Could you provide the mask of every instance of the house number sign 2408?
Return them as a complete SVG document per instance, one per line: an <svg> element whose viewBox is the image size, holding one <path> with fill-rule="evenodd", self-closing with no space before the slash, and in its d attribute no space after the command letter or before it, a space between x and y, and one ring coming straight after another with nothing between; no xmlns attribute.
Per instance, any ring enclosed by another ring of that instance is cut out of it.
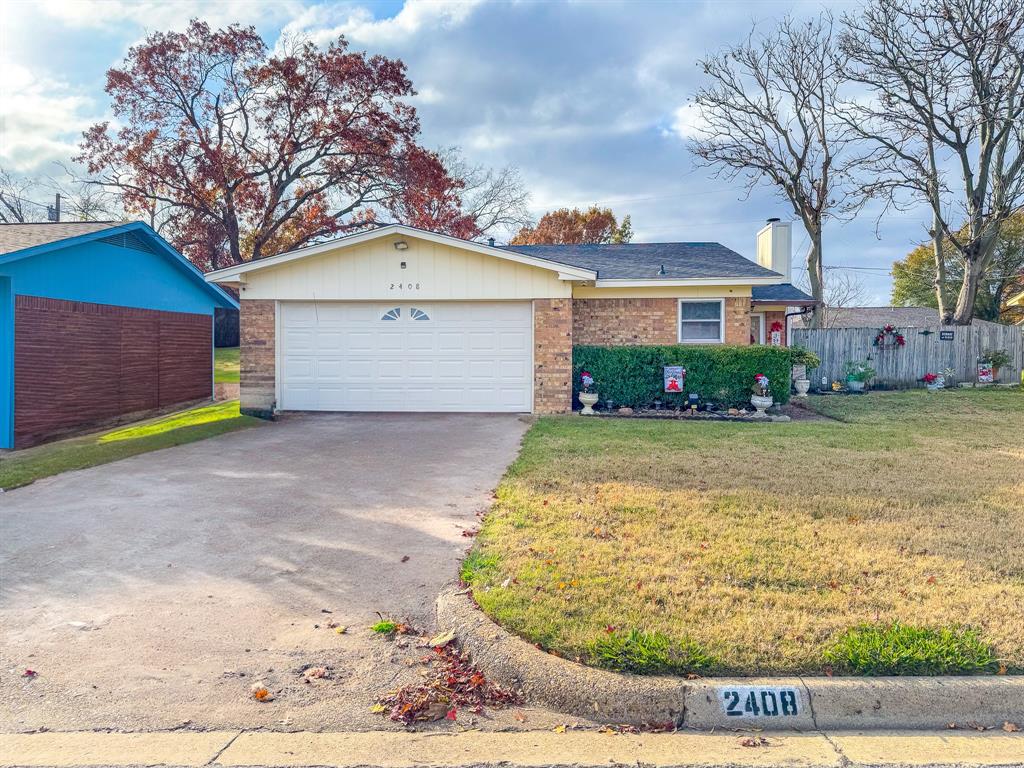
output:
<svg viewBox="0 0 1024 768"><path fill-rule="evenodd" d="M735 686L718 688L719 700L724 714L729 717L740 718L779 718L794 717L800 715L800 696L797 688L790 686Z"/></svg>
<svg viewBox="0 0 1024 768"><path fill-rule="evenodd" d="M389 285L389 290L393 291L420 290L421 286L419 282L391 282Z"/></svg>

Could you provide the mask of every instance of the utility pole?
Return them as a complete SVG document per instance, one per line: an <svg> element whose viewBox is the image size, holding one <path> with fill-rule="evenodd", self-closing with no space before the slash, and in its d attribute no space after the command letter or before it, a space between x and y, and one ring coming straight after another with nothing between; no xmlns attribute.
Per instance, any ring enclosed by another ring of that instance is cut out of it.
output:
<svg viewBox="0 0 1024 768"><path fill-rule="evenodd" d="M56 192L55 199L55 203L53 206L47 205L47 217L49 222L59 222L61 213L61 194Z"/></svg>

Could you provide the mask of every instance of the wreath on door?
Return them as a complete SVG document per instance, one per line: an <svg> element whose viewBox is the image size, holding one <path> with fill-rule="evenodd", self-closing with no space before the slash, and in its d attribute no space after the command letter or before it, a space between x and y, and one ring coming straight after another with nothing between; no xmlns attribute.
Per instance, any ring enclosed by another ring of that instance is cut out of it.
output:
<svg viewBox="0 0 1024 768"><path fill-rule="evenodd" d="M892 349L905 346L906 342L905 336L899 329L892 325L888 324L878 329L873 342L874 346L880 349Z"/></svg>

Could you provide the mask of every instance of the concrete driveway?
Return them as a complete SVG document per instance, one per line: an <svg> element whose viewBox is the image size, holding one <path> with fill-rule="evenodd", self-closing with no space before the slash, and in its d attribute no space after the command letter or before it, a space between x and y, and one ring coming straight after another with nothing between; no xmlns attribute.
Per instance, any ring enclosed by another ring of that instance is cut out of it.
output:
<svg viewBox="0 0 1024 768"><path fill-rule="evenodd" d="M471 542L462 532L474 527L503 471L515 455L526 424L515 416L323 414L289 416L273 424L45 480L0 496L0 730L111 728L119 729L210 728L382 728L387 722L368 711L377 695L420 674L414 660L424 652L412 643L386 641L368 632L378 613L430 629L437 591L456 578L458 559ZM260 680L276 695L272 703L256 703L249 691ZM330 676L305 682L304 668L326 666ZM348 634L338 634L328 623L348 625ZM26 667L39 672L34 679L20 677Z"/></svg>

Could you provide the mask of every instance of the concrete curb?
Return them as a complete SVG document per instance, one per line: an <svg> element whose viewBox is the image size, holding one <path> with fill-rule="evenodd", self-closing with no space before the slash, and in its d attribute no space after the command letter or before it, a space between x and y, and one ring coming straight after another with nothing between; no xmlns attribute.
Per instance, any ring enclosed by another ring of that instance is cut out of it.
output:
<svg viewBox="0 0 1024 768"><path fill-rule="evenodd" d="M999 727L1006 721L1024 726L1024 677L991 676L981 677L774 678L719 678L690 681L675 677L620 674L583 666L548 654L501 628L478 609L467 592L450 589L440 595L437 602L438 629L453 631L478 666L495 682L520 690L528 701L580 717L607 723L645 725L673 722L678 726L698 729L789 728L798 730L943 729L951 724ZM723 692L736 689L744 697L750 687L791 688L799 703L795 716L726 716Z"/></svg>

